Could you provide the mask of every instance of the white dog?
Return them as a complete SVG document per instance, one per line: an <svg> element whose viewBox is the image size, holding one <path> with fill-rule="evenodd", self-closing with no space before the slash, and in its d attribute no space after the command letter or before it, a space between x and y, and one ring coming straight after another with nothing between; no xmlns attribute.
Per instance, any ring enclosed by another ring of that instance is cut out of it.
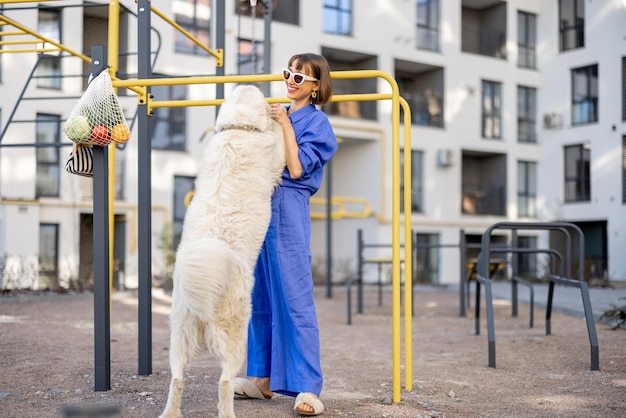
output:
<svg viewBox="0 0 626 418"><path fill-rule="evenodd" d="M271 195L278 183L285 166L284 143L281 129L271 118L270 106L259 89L249 85L236 87L220 109L216 124L216 133L207 147L195 185L195 194L187 210L173 276L174 286L170 322L170 364L172 376L166 408L161 417L180 417L184 370L193 355L205 345L220 361L222 371L219 381L219 418L235 417L233 401L234 392L233 381L245 361L247 327L251 312L251 292L254 280L253 271L271 218Z"/></svg>

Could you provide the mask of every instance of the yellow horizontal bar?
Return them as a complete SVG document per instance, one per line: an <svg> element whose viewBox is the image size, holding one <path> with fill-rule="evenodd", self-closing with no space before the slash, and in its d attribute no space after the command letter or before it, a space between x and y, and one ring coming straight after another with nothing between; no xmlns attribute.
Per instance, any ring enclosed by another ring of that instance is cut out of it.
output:
<svg viewBox="0 0 626 418"><path fill-rule="evenodd" d="M22 35L26 34L26 32L20 31L2 31L1 37L7 36ZM4 24L4 22L1 23Z"/></svg>
<svg viewBox="0 0 626 418"><path fill-rule="evenodd" d="M174 21L151 5L151 11L175 28L195 44L206 52L213 56L216 60L216 67L223 67L223 50L218 48L215 52L203 44L194 36Z"/></svg>
<svg viewBox="0 0 626 418"><path fill-rule="evenodd" d="M0 41L0 45L9 45L28 44L35 44L44 43L40 40L18 40L14 41ZM2 33L2 36L4 36L4 33Z"/></svg>
<svg viewBox="0 0 626 418"><path fill-rule="evenodd" d="M36 2L40 2L36 0L0 0L0 4L20 3ZM41 0L41 2L54 1L52 0Z"/></svg>
<svg viewBox="0 0 626 418"><path fill-rule="evenodd" d="M0 54L7 53L14 53L33 52L41 53L50 52L58 52L62 51L58 48L34 48L32 49L0 49Z"/></svg>
<svg viewBox="0 0 626 418"><path fill-rule="evenodd" d="M331 219L352 218L365 218L371 216L371 207L369 202L367 199L354 197L347 197L333 196L331 199L331 206L338 209L333 209L331 212ZM363 210L358 212L346 210L346 204L363 204ZM310 199L311 205L327 205L327 199L315 197ZM326 219L327 215L326 212L311 211L311 219Z"/></svg>
<svg viewBox="0 0 626 418"><path fill-rule="evenodd" d="M91 59L85 55L72 50L55 41L44 36L28 28L9 18L4 15L0 14L0 20L16 28L34 36L46 43L48 43L74 56L78 57L87 62L91 64ZM11 52L49 52L47 51L31 51L9 50ZM3 2L8 0L0 0L0 5ZM9 1L17 3L19 1Z"/></svg>

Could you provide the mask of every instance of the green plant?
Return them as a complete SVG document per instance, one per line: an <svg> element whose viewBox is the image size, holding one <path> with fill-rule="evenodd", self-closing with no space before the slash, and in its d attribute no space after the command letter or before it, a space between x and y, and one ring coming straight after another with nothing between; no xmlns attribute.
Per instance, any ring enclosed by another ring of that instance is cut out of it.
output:
<svg viewBox="0 0 626 418"><path fill-rule="evenodd" d="M618 306L612 304L613 308L606 311L599 317L599 321L612 325L612 329L622 328L626 329L626 305ZM621 297L620 300L626 300L626 297Z"/></svg>

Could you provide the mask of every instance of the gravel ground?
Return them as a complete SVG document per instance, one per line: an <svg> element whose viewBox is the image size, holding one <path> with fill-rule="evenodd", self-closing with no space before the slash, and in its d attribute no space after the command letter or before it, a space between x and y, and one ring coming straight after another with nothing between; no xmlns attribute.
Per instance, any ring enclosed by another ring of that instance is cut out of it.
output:
<svg viewBox="0 0 626 418"><path fill-rule="evenodd" d="M590 371L590 346L584 319L559 313L552 314L552 335L545 335L543 310L535 310L535 328L528 328L528 309L521 305L519 317L511 318L509 301L494 300L498 368L489 368L484 312L481 335L474 335L473 311L460 318L457 293L435 288L416 293L413 323L413 390L407 391L402 380L402 402L392 403L391 296L389 290L385 292L382 306L378 306L376 289L367 289L364 314L352 316L352 325L347 325L345 288L334 288L332 300L325 297L325 289L318 288L316 296L322 344L322 365L326 377L321 398L326 408L326 417L626 417L626 331L596 323L600 353L600 371ZM131 292L116 292L112 298L111 337L111 391L94 392L94 365L93 294L37 295L12 295L0 297L0 417L62 417L64 408L75 407L84 411L96 407L113 406L120 412L110 416L133 417L157 417L165 404L169 380L168 363L168 332L169 295L156 289L153 293L153 374L137 377L138 364L137 297ZM183 398L183 412L186 417L216 417L218 365L208 354L202 352L192 363L186 375L186 386ZM276 396L271 401L235 400L235 410L239 417L295 417L292 398Z"/></svg>

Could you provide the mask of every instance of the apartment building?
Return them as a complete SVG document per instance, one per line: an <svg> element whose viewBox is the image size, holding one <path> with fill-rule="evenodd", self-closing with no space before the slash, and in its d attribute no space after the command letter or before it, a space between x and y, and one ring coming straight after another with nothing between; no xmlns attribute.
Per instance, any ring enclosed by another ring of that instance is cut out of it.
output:
<svg viewBox="0 0 626 418"><path fill-rule="evenodd" d="M417 242L414 277L420 281L445 284L459 282L460 256L458 246L462 229L468 243L478 244L486 228L501 221L572 222L584 231L589 276L626 281L626 133L626 44L626 8L621 0L590 1L578 0L371 0L274 0L251 7L248 2L224 1L224 13L210 0L153 0L150 4L211 48L216 48L216 28L224 26L224 75L278 72L295 52L323 53L333 70L379 70L393 76L411 109L411 147L401 153L411 160L411 215L402 214L402 223L410 222ZM63 168L71 144L60 128L86 85L91 65L67 53L46 51L44 42L36 52L8 52L21 47L5 42L0 59L0 249L4 286L46 287L52 283L89 283L93 258L93 217L91 180L66 173ZM337 283L355 274L357 253L356 239L359 228L369 243L391 243L392 170L403 170L391 164L391 103L387 101L334 102L324 107L341 142L311 209L323 215L328 194L349 208L329 223L322 215L313 219L312 253L315 276L325 276L330 247L332 279ZM185 213L185 198L192 189L201 151L211 136L216 109L209 107L158 108L150 118L152 153L152 270L156 278L167 274ZM81 53L89 54L93 44L108 42L108 2L74 2L65 1L1 4L3 16ZM130 142L115 151L114 280L117 286L137 286L138 151L135 118L138 100L132 92L120 90L120 100L133 129ZM218 74L215 59L154 13L151 19L152 73L159 78ZM120 1L118 78L137 78L137 3ZM152 88L155 100L207 99L217 97L216 85L172 85ZM354 78L334 81L335 94L386 93L392 88L381 78ZM517 233L517 246L563 249L562 236L546 230L524 230ZM521 275L539 276L549 263L544 257L526 254L516 256ZM285 96L282 81L263 86L272 97ZM10 34L16 30L5 23L1 41L33 38ZM493 237L493 242L510 242L511 235L506 230Z"/></svg>

